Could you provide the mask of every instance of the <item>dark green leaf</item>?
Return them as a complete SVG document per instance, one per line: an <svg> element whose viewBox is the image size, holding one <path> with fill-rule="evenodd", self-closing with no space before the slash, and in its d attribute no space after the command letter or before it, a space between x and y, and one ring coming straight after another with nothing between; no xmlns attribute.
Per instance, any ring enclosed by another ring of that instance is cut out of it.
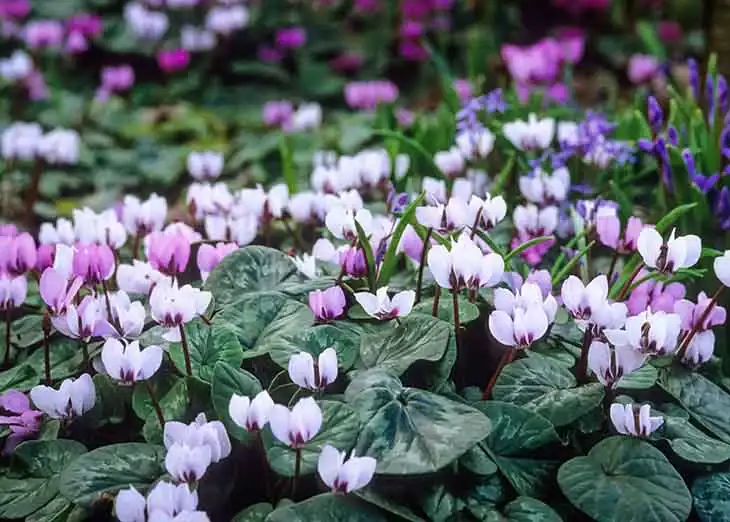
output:
<svg viewBox="0 0 730 522"><path fill-rule="evenodd" d="M29 365L22 364L13 368L0 373L0 394L11 389L22 391L28 391L34 386L39 383L39 374Z"/></svg>
<svg viewBox="0 0 730 522"><path fill-rule="evenodd" d="M446 350L451 330L447 323L436 318L421 314L417 314L403 319L401 324L391 333L383 338L382 334L363 336L359 353L366 367L387 370L399 375L406 371L410 365L417 361L422 360L434 362L441 359Z"/></svg>
<svg viewBox="0 0 730 522"><path fill-rule="evenodd" d="M274 509L272 505L268 503L259 503L250 506L240 512L233 518L232 522L263 522Z"/></svg>
<svg viewBox="0 0 730 522"><path fill-rule="evenodd" d="M534 498L521 496L511 502L504 507L502 513L495 512L486 518L486 522L561 522L563 519L550 507L544 503Z"/></svg>
<svg viewBox="0 0 730 522"><path fill-rule="evenodd" d="M215 323L209 326L201 320L197 320L184 325L193 376L207 383L211 382L215 365L219 362L224 362L236 367L240 366L243 359L243 350L233 330L221 324ZM171 359L182 374L186 374L185 362L183 348L181 343L172 343L169 350Z"/></svg>
<svg viewBox="0 0 730 522"><path fill-rule="evenodd" d="M730 460L730 445L719 441L707 435L695 427L686 419L664 415L664 423L661 431L662 437L667 439L672 450L680 457L688 461L706 464L717 464Z"/></svg>
<svg viewBox="0 0 730 522"><path fill-rule="evenodd" d="M478 306L472 303L462 296L460 296L458 301L459 317L460 324L466 324L480 318L480 311ZM453 299L444 298L439 300L437 312L437 317L443 321L445 321L453 325L454 324ZM415 305L412 313L418 313L426 315L432 315L433 302L426 301Z"/></svg>
<svg viewBox="0 0 730 522"><path fill-rule="evenodd" d="M375 369L357 375L345 392L345 398L357 411L363 426L355 448L358 455L367 455L376 458L378 462L377 473L403 475L429 473L436 471L453 462L486 436L491 428L489 419L476 409L466 405L429 392L412 388L404 388L397 377L383 370Z"/></svg>
<svg viewBox="0 0 730 522"><path fill-rule="evenodd" d="M578 387L575 379L568 369L544 357L529 357L508 364L501 373L494 388L493 396L496 400L520 405L543 416L556 426L564 426L572 423L601 403L604 395L603 385L597 384L590 384Z"/></svg>
<svg viewBox="0 0 730 522"><path fill-rule="evenodd" d="M329 493L325 493L301 502L276 509L266 518L266 522L386 522L387 518L376 508L352 496L336 495Z"/></svg>
<svg viewBox="0 0 730 522"><path fill-rule="evenodd" d="M684 522L688 517L691 509L692 499L682 478L666 459L663 454L648 443L635 438L615 436L602 441L592 448L587 456L574 458L562 465L558 474L558 481L564 494L578 508L599 522Z"/></svg>
<svg viewBox="0 0 730 522"><path fill-rule="evenodd" d="M163 474L164 448L156 445L137 443L123 443L102 447L80 456L65 469L60 478L60 491L63 496L75 503L85 505L91 505L103 494L116 492L130 486L144 490Z"/></svg>
<svg viewBox="0 0 730 522"><path fill-rule="evenodd" d="M711 475L699 478L694 483L692 487L692 492L694 499L694 503L698 518L702 522L726 522L730 514L730 473L716 473Z"/></svg>
<svg viewBox="0 0 730 522"><path fill-rule="evenodd" d="M182 420L187 410L191 393L188 386L188 382L185 378L181 378L163 397L158 397L160 408L162 411L165 421ZM157 414L153 409L147 416L142 431L145 440L152 443L161 443L163 439L163 428L160 424Z"/></svg>
<svg viewBox="0 0 730 522"><path fill-rule="evenodd" d="M387 285L396 267L398 256L397 250L400 245L401 238L406 229L407 225L414 220L417 207L423 204L425 194L421 192L409 205L403 212L398 221L385 254L378 276L378 287Z"/></svg>
<svg viewBox="0 0 730 522"><path fill-rule="evenodd" d="M53 380L58 381L73 376L78 373L79 369L83 363L83 350L81 345L78 341L64 337L58 337L51 343L50 348L51 375ZM30 366L43 374L44 368L44 351L42 347L38 347L28 358L24 363Z"/></svg>
<svg viewBox="0 0 730 522"><path fill-rule="evenodd" d="M318 325L292 332L286 335L277 337L272 344L269 354L272 359L283 368L287 368L290 357L300 352L310 353L315 359L326 349L332 347L337 352L338 366L343 370L349 370L355 362L359 353L361 341L359 329L351 323L339 321L337 323Z"/></svg>

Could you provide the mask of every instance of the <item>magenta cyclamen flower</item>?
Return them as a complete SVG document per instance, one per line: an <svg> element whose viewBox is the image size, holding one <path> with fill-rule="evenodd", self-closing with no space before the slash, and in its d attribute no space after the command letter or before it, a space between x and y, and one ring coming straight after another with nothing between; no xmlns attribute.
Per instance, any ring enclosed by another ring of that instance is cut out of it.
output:
<svg viewBox="0 0 730 522"><path fill-rule="evenodd" d="M114 274L115 260L113 251L106 245L84 245L78 247L75 252L73 258L73 270L75 275L84 280L85 283L93 286L109 279Z"/></svg>
<svg viewBox="0 0 730 522"><path fill-rule="evenodd" d="M36 263L36 248L34 239L27 233L23 233L14 237L4 236L0 236L0 274L5 274L11 277L15 277L23 274L34 267Z"/></svg>
<svg viewBox="0 0 730 522"><path fill-rule="evenodd" d="M240 247L235 243L225 243L221 242L216 244L215 246L210 244L202 244L199 249L197 255L197 265L201 273L202 280L205 281L210 273L222 260L226 256Z"/></svg>
<svg viewBox="0 0 730 522"><path fill-rule="evenodd" d="M346 300L343 290L338 286L334 286L324 291L316 290L309 293L309 306L318 321L327 322L338 318L343 315L346 304Z"/></svg>
<svg viewBox="0 0 730 522"><path fill-rule="evenodd" d="M104 88L111 92L121 92L129 90L134 85L135 79L134 69L128 65L122 65L118 66L109 66L102 69L101 78L101 82L102 88Z"/></svg>
<svg viewBox="0 0 730 522"><path fill-rule="evenodd" d="M58 21L54 20L36 20L28 23L24 30L24 39L29 48L33 49L44 48L60 48L63 41L64 33L62 24Z"/></svg>
<svg viewBox="0 0 730 522"><path fill-rule="evenodd" d="M191 248L191 243L189 239L180 233L153 232L145 238L147 249L146 251L149 263L156 269L168 275L184 272L189 260Z"/></svg>
<svg viewBox="0 0 730 522"><path fill-rule="evenodd" d="M681 322L682 331L688 331L694 328L701 331L708 330L714 326L718 326L724 324L727 316L726 309L719 305L714 305L708 316L702 324L698 324L700 320L705 313L712 299L707 296L704 292L700 292L698 296L696 304L686 299L682 299L674 303L674 312L679 314Z"/></svg>
<svg viewBox="0 0 730 522"><path fill-rule="evenodd" d="M278 30L275 37L276 47L283 50L290 49L297 49L303 46L306 42L306 30L302 27L292 27L288 28L283 28Z"/></svg>
<svg viewBox="0 0 730 522"><path fill-rule="evenodd" d="M281 127L289 121L294 113L294 108L291 102L284 100L279 101L272 101L268 102L264 105L262 118L264 123L268 126L275 127Z"/></svg>
<svg viewBox="0 0 730 522"><path fill-rule="evenodd" d="M651 80L660 71L660 62L654 57L649 55L635 54L629 58L627 70L627 75L630 81L635 84L642 84Z"/></svg>
<svg viewBox="0 0 730 522"><path fill-rule="evenodd" d="M674 311L675 303L684 297L686 292L683 284L676 282L665 285L664 283L653 280L649 280L639 285L632 291L626 304L628 309L629 315L636 315L646 310L650 307L653 312L663 312L670 313ZM636 277L637 281L646 276L649 273L643 269Z"/></svg>
<svg viewBox="0 0 730 522"><path fill-rule="evenodd" d="M98 16L87 13L80 13L69 18L66 22L66 27L69 32L72 33L76 32L86 37L94 37L99 35L103 29L103 20Z"/></svg>
<svg viewBox="0 0 730 522"><path fill-rule="evenodd" d="M190 53L184 49L174 49L172 50L166 50L158 52L157 59L159 67L166 73L172 73L186 69L190 61Z"/></svg>
<svg viewBox="0 0 730 522"><path fill-rule="evenodd" d="M7 455L12 453L17 445L24 440L33 437L39 432L42 412L31 409L28 397L24 394L15 390L9 390L0 395L0 426L7 426L10 431L3 450L3 454Z"/></svg>
<svg viewBox="0 0 730 522"><path fill-rule="evenodd" d="M3 0L0 4L0 19L7 20L15 20L23 18L27 16L31 9L30 0Z"/></svg>

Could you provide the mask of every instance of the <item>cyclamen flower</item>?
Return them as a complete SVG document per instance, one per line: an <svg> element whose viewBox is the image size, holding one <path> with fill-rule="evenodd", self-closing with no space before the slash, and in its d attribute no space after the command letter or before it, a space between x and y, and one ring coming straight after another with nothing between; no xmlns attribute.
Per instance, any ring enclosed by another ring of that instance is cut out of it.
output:
<svg viewBox="0 0 730 522"><path fill-rule="evenodd" d="M456 137L456 145L462 156L467 159L472 160L478 158L483 159L487 157L494 148L495 137L488 129L473 129L475 130L461 132Z"/></svg>
<svg viewBox="0 0 730 522"><path fill-rule="evenodd" d="M98 214L92 210L87 208L76 209L73 211L74 227L74 232L80 243L104 245L115 250L121 248L125 244L127 237L127 233L124 224L120 221L115 209L110 209Z"/></svg>
<svg viewBox="0 0 730 522"><path fill-rule="evenodd" d="M295 264L299 273L310 279L312 279L316 277L318 273L315 256L306 253L301 256L297 256L292 258L292 260Z"/></svg>
<svg viewBox="0 0 730 522"><path fill-rule="evenodd" d="M8 276L12 278L19 276L32 269L36 265L37 253L35 243L31 235L27 233L23 233L13 237L5 236L0 236L0 274Z"/></svg>
<svg viewBox="0 0 730 522"><path fill-rule="evenodd" d="M663 425L664 420L661 416L655 417L650 416L650 406L646 404L637 409L635 405L631 404L627 404L613 403L610 408L610 418L617 432L623 435L639 437L647 437Z"/></svg>
<svg viewBox="0 0 730 522"><path fill-rule="evenodd" d="M81 278L76 278L69 284L68 279L60 271L53 267L45 269L41 277L39 287L41 297L48 307L52 315L63 315L84 282ZM58 253L56 258L58 260Z"/></svg>
<svg viewBox="0 0 730 522"><path fill-rule="evenodd" d="M424 206L416 208L416 218L418 223L426 227L441 231L448 231L457 230L467 226L473 225L476 218L472 218L470 209L466 202L460 199L452 197L445 206L440 204L433 206Z"/></svg>
<svg viewBox="0 0 730 522"><path fill-rule="evenodd" d="M505 218L507 210L506 202L502 196L497 196L493 198L487 192L484 201L475 195L470 196L468 207L469 209L470 217L474 217L475 222L479 216L479 221L486 230L491 230Z"/></svg>
<svg viewBox="0 0 730 522"><path fill-rule="evenodd" d="M309 293L309 307L318 321L327 322L338 318L343 315L346 305L346 301L344 293L339 286L334 286L323 291L315 290Z"/></svg>
<svg viewBox="0 0 730 522"><path fill-rule="evenodd" d="M439 286L456 291L465 288L476 290L482 287L493 287L501 281L504 270L504 260L497 254L492 253L484 255L479 247L471 240L467 234L462 233L458 239L453 245L450 251L442 245L436 245L429 250L427 263L430 271Z"/></svg>
<svg viewBox="0 0 730 522"><path fill-rule="evenodd" d="M193 178L198 181L209 180L213 180L219 177L223 169L224 161L223 154L212 151L204 152L192 152L188 155L187 162L187 167L188 171Z"/></svg>
<svg viewBox="0 0 730 522"><path fill-rule="evenodd" d="M701 254L701 239L695 235L675 237L675 230L672 231L666 243L658 232L652 228L644 228L638 236L637 247L646 266L656 269L661 272L671 273L683 268L689 268L696 264Z"/></svg>
<svg viewBox="0 0 730 522"><path fill-rule="evenodd" d="M228 412L231 419L239 426L249 432L262 430L268 422L272 410L274 406L274 402L266 390L262 390L252 399L237 394L233 394L229 402Z"/></svg>
<svg viewBox="0 0 730 522"><path fill-rule="evenodd" d="M159 67L166 73L172 73L186 69L190 61L190 53L185 49L172 49L170 50L165 50L157 52L157 59Z"/></svg>
<svg viewBox="0 0 730 522"><path fill-rule="evenodd" d="M611 349L608 344L600 341L593 341L589 349L588 356L588 367L596 376L600 383L607 387L614 388L621 378L640 368L646 359L646 355L639 352L628 346L623 346Z"/></svg>
<svg viewBox="0 0 730 522"><path fill-rule="evenodd" d="M139 301L132 302L128 294L123 289L109 295L109 303L111 306L111 315L113 319L112 331L108 334L104 333L100 335L110 335L115 337L128 339L140 336L144 327L146 315L146 311L144 305ZM107 314L105 301L100 301L103 305Z"/></svg>
<svg viewBox="0 0 730 522"><path fill-rule="evenodd" d="M162 337L171 342L180 342L179 327L190 322L196 317L204 314L213 298L210 292L200 290L189 285L178 287L176 282L172 283L165 281L155 285L150 294L149 303L152 319L169 330Z"/></svg>
<svg viewBox="0 0 730 522"><path fill-rule="evenodd" d="M74 274L81 279L88 285L93 286L101 283L111 278L114 273L115 263L114 253L107 245L82 245L77 248L74 254L73 263Z"/></svg>
<svg viewBox="0 0 730 522"><path fill-rule="evenodd" d="M612 211L607 211L602 207L597 211L596 222L596 229L600 241L603 245L611 248L621 253L629 253L636 250L639 235L645 226L639 218L632 216L628 220L623 237L621 237L621 224L618 216Z"/></svg>
<svg viewBox="0 0 730 522"><path fill-rule="evenodd" d="M110 338L104 343L101 354L101 362L103 366L103 371L113 379L123 384L130 384L148 379L154 375L161 365L163 354L162 348L153 345L141 350L137 340L126 344L116 339Z"/></svg>
<svg viewBox="0 0 730 522"><path fill-rule="evenodd" d="M436 165L446 176L453 177L457 176L462 173L465 167L465 161L460 150L453 146L451 149L438 152L434 155L434 162Z"/></svg>
<svg viewBox="0 0 730 522"><path fill-rule="evenodd" d="M156 269L168 275L172 275L184 272L186 268L190 255L191 247L191 241L182 234L178 233L152 232L145 239L146 253L150 264Z"/></svg>
<svg viewBox="0 0 730 522"><path fill-rule="evenodd" d="M557 169L550 175L539 168L530 175L519 177L519 185L520 191L523 196L528 202L535 203L542 205L549 205L559 203L563 201L567 198L571 185L570 180L570 175L566 167L562 167Z"/></svg>
<svg viewBox="0 0 730 522"><path fill-rule="evenodd" d="M355 222L356 220L366 234L371 231L373 218L371 212L365 209L360 210L355 213L343 207L333 207L327 214L325 220L326 227L336 238L351 241L357 237L357 233Z"/></svg>
<svg viewBox="0 0 730 522"><path fill-rule="evenodd" d="M279 441L288 446L297 449L304 447L320 430L322 423L322 411L313 397L306 397L298 401L291 410L282 405L275 405L271 413L269 423L273 434Z"/></svg>
<svg viewBox="0 0 730 522"><path fill-rule="evenodd" d="M0 395L0 426L7 426L10 432L6 439L2 454L7 455L12 453L17 445L24 440L35 436L40 430L42 413L31 408L29 398L24 394L15 390L8 390Z"/></svg>
<svg viewBox="0 0 730 522"><path fill-rule="evenodd" d="M554 206L550 206L540 209L535 204L529 204L524 206L517 206L514 211L513 220L517 233L532 237L537 237L552 234L558 226L558 208Z"/></svg>
<svg viewBox="0 0 730 522"><path fill-rule="evenodd" d="M128 293L134 293L148 295L158 282L165 281L169 284L170 278L157 270L150 264L134 259L132 265L126 264L119 264L117 272L117 284L120 289Z"/></svg>
<svg viewBox="0 0 730 522"><path fill-rule="evenodd" d="M165 459L165 468L172 478L179 483L184 483L193 484L200 480L204 475L211 462L211 448L207 445L192 445L177 443L169 447Z"/></svg>
<svg viewBox="0 0 730 522"><path fill-rule="evenodd" d="M37 154L49 164L55 165L58 164L73 165L77 164L79 159L80 139L79 134L74 130L57 128L44 135L38 143L37 148Z"/></svg>
<svg viewBox="0 0 730 522"><path fill-rule="evenodd" d="M376 469L377 461L371 457L356 457L353 452L347 461L345 452L341 452L327 443L322 449L318 461L317 469L322 481L335 493L349 493L365 487L371 480Z"/></svg>
<svg viewBox="0 0 730 522"><path fill-rule="evenodd" d="M16 122L7 127L2 133L1 146L2 156L6 159L10 160L15 159L25 161L31 160L35 158L37 154L39 146L43 138L43 129L36 123Z"/></svg>
<svg viewBox="0 0 730 522"><path fill-rule="evenodd" d="M408 290L397 293L392 299L388 297L388 287L385 286L378 289L376 294L365 292L358 292L354 294L355 299L363 308L366 313L372 317L381 320L386 320L398 317L405 317L411 312L415 299L415 291Z"/></svg>
<svg viewBox="0 0 730 522"><path fill-rule="evenodd" d="M201 274L201 279L205 282L208 276L213 270L226 256L239 248L236 243L217 243L215 246L210 244L204 244L200 245L197 255L197 265Z"/></svg>
<svg viewBox="0 0 730 522"><path fill-rule="evenodd" d="M12 278L5 275L0 275L0 311L6 311L20 306L24 303L27 296L27 282L25 276L19 276Z"/></svg>
<svg viewBox="0 0 730 522"><path fill-rule="evenodd" d="M65 379L58 390L51 387L42 385L36 386L30 391L30 397L36 407L51 418L58 419L67 419L77 416L81 416L95 406L96 400L96 390L90 375L85 373L76 379Z"/></svg>
<svg viewBox="0 0 730 522"><path fill-rule="evenodd" d="M562 284L561 293L563 303L570 314L577 319L589 319L594 311L598 310L607 302L608 296L608 282L605 275L596 276L588 285L584 286L580 279L572 275Z"/></svg>
<svg viewBox="0 0 730 522"><path fill-rule="evenodd" d="M131 195L125 196L122 209L122 220L128 232L138 236L143 236L149 233L162 230L167 214L167 200L153 193L146 201L142 201L136 197Z"/></svg>
<svg viewBox="0 0 730 522"><path fill-rule="evenodd" d="M42 223L39 232L39 242L42 244L56 244L73 245L76 239L73 225L71 221L65 218L57 218L55 226L51 223Z"/></svg>
<svg viewBox="0 0 730 522"><path fill-rule="evenodd" d="M196 491L191 491L187 484L174 485L164 481L156 484L154 488L149 492L147 499L132 486L119 492L116 497L114 509L117 519L121 522L148 522L167 521L190 522L209 522L207 515L202 511L197 511L198 501L198 495Z"/></svg>
<svg viewBox="0 0 730 522"><path fill-rule="evenodd" d="M331 347L326 349L318 356L317 365L315 366L313 356L305 351L291 356L288 366L288 372L291 380L301 388L317 391L325 388L337 379L338 371L338 364L336 351Z"/></svg>
<svg viewBox="0 0 730 522"><path fill-rule="evenodd" d="M716 276L724 286L730 287L730 250L726 250L722 256L716 257L713 263L713 268Z"/></svg>
<svg viewBox="0 0 730 522"><path fill-rule="evenodd" d="M523 150L538 150L548 148L553 139L555 131L555 120L551 118L547 118L539 120L535 114L530 114L527 122L518 120L504 124L502 131L505 137L517 148Z"/></svg>
<svg viewBox="0 0 730 522"><path fill-rule="evenodd" d="M514 294L507 289L499 288L494 291L495 306L496 310L490 314L488 323L490 331L495 338L502 344L513 347L526 348L544 336L550 324L554 321L557 310L557 302L551 294L544 298L540 288L537 284L529 282L522 285L519 291Z"/></svg>
<svg viewBox="0 0 730 522"><path fill-rule="evenodd" d="M75 339L81 339L88 342L91 337L98 336L104 336L113 333L113 327L108 323L103 307L100 303L94 296L88 295L81 302L78 306L69 304L63 314L55 315L52 318L52 323L55 328L68 337Z"/></svg>
<svg viewBox="0 0 730 522"><path fill-rule="evenodd" d="M210 456L211 462L217 462L228 456L232 450L229 438L222 421L207 421L205 413L199 413L193 422L187 424L175 421L166 422L164 428L163 439L165 446L168 450L177 444L192 446L208 446L210 450Z"/></svg>
<svg viewBox="0 0 730 522"><path fill-rule="evenodd" d="M670 313L645 311L626 320L625 330L607 329L603 332L608 340L616 347L627 346L645 354L661 356L674 353L677 347L677 341L680 331L680 318L678 314Z"/></svg>

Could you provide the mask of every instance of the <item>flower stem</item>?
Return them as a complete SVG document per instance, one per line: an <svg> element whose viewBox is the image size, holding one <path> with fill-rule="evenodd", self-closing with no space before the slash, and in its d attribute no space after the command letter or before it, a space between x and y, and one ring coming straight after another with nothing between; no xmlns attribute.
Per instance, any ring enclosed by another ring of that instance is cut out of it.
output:
<svg viewBox="0 0 730 522"><path fill-rule="evenodd" d="M5 352L4 357L3 368L9 369L11 364L10 362L11 350L11 309L12 308L8 307L5 312Z"/></svg>
<svg viewBox="0 0 730 522"><path fill-rule="evenodd" d="M454 325L455 331L455 337L457 349L457 357L461 352L461 339L460 330L459 307L458 300L459 294L457 290L453 289L452 292L453 314Z"/></svg>
<svg viewBox="0 0 730 522"><path fill-rule="evenodd" d="M144 380L145 385L148 393L150 397L153 407L161 427L164 431L165 422L164 415L159 402L157 398L151 385L148 380Z"/></svg>
<svg viewBox="0 0 730 522"><path fill-rule="evenodd" d="M49 339L51 328L51 320L47 311L46 311L43 318L42 325L43 336L44 356L44 361L45 379L46 385L51 386L51 374L50 351Z"/></svg>
<svg viewBox="0 0 730 522"><path fill-rule="evenodd" d="M272 500L271 495L271 488L269 472L269 468L267 460L265 447L261 429L256 431L257 438L257 442L260 455L261 458L262 472L264 478L266 499L268 500Z"/></svg>
<svg viewBox="0 0 730 522"><path fill-rule="evenodd" d="M438 314L439 303L441 292L441 288L440 286L436 286L436 292L434 296L432 311L432 316L437 318Z"/></svg>
<svg viewBox="0 0 730 522"><path fill-rule="evenodd" d="M588 353L592 342L592 334L589 326L584 333L581 350L581 355L576 368L576 378L579 384L584 384L587 380Z"/></svg>
<svg viewBox="0 0 730 522"><path fill-rule="evenodd" d="M636 277L644 266L644 263L639 263L629 277L622 288L615 301L622 301L626 296L631 285L631 284Z"/></svg>
<svg viewBox="0 0 730 522"><path fill-rule="evenodd" d="M179 324L179 329L185 364L185 368L187 376L192 376L192 367L190 357L189 348L186 335L183 324Z"/></svg>
<svg viewBox="0 0 730 522"><path fill-rule="evenodd" d="M618 250L615 250L611 260L610 268L609 268L607 276L608 285L610 286L614 271L616 265L618 260L619 254Z"/></svg>
<svg viewBox="0 0 730 522"><path fill-rule="evenodd" d="M682 341L677 351L677 356L680 360L684 355L692 340L701 328L710 315L716 304L722 292L725 287L722 284L715 293L707 307L698 321L694 324L692 328Z"/></svg>
<svg viewBox="0 0 730 522"><path fill-rule="evenodd" d="M291 494L293 500L295 498L298 480L300 474L301 468L301 448L296 448L295 467L295 471L293 480L292 485L292 489Z"/></svg>
<svg viewBox="0 0 730 522"><path fill-rule="evenodd" d="M416 305L420 302L422 293L422 285L423 275L425 267L427 254L430 244L430 240L432 235L433 229L428 227L426 234L423 244L419 268L418 271L417 285L415 301Z"/></svg>
<svg viewBox="0 0 730 522"><path fill-rule="evenodd" d="M495 371L491 377L484 391L482 396L483 400L487 400L491 395L494 386L498 377L505 366L511 362L514 358L517 350L513 347L509 347L504 353L501 358Z"/></svg>

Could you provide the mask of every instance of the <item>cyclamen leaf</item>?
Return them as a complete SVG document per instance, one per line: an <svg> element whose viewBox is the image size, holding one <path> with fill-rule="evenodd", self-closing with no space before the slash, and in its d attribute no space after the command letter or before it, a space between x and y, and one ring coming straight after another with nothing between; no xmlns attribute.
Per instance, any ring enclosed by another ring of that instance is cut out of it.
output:
<svg viewBox="0 0 730 522"><path fill-rule="evenodd" d="M727 520L730 512L730 473L716 473L708 476L701 477L695 481L692 487L692 492L694 499L694 504L698 517L701 522L721 522Z"/></svg>
<svg viewBox="0 0 730 522"><path fill-rule="evenodd" d="M219 362L225 362L236 367L240 366L243 359L243 349L233 330L218 322L208 326L201 320L196 320L185 325L184 327L193 375L206 383L211 382L215 365ZM186 370L182 343L172 343L169 352L171 358L180 372L185 376Z"/></svg>
<svg viewBox="0 0 730 522"><path fill-rule="evenodd" d="M602 441L592 448L587 456L574 458L562 465L558 473L558 482L562 491L575 506L599 522L684 522L690 514L692 502L690 494L682 478L660 451L644 441L632 437L614 436Z"/></svg>
<svg viewBox="0 0 730 522"><path fill-rule="evenodd" d="M350 495L335 495L331 493L324 493L301 502L276 509L266 518L266 522L340 522L344 521L353 522L386 522L387 518L376 508Z"/></svg>

